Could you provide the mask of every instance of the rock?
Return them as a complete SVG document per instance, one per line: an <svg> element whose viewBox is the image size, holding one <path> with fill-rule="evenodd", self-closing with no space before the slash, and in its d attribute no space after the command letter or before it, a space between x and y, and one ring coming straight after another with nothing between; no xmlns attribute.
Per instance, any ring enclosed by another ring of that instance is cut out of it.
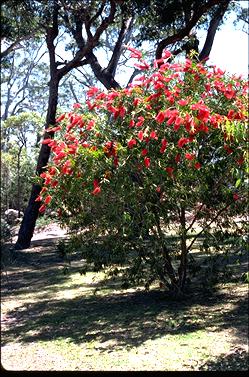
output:
<svg viewBox="0 0 249 377"><path fill-rule="evenodd" d="M19 216L19 212L17 210L11 209L7 209L9 210L6 210L4 214L5 214L5 218L8 224L11 225L15 225L19 223L21 218ZM20 216L23 216L23 212L20 212Z"/></svg>

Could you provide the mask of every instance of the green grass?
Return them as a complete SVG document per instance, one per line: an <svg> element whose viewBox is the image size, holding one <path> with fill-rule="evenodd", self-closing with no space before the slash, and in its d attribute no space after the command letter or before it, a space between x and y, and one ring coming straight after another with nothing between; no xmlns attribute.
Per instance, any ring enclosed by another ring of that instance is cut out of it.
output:
<svg viewBox="0 0 249 377"><path fill-rule="evenodd" d="M109 280L103 285L104 274L91 272L81 275L77 272L78 262L73 262L68 274L63 274L64 264L55 252L55 246L44 246L32 248L23 252L21 262L16 261L7 267L7 276L3 275L2 294L2 366L8 370L35 370L128 371L172 371L212 369L219 369L234 345L245 346L248 322L247 285L241 282L228 282L217 285L212 293L194 290L180 302L172 299L155 286L147 293L140 287L122 290L118 281ZM242 352L235 370L245 370L246 355ZM224 368L229 370L232 362Z"/></svg>

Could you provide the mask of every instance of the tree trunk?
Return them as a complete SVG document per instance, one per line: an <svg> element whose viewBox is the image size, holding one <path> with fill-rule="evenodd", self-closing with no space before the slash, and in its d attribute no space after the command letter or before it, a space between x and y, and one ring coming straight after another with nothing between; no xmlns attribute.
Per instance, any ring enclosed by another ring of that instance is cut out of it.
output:
<svg viewBox="0 0 249 377"><path fill-rule="evenodd" d="M219 5L210 22L205 42L202 50L200 54L199 55L199 60L201 61L206 59L209 55L211 51L213 44L215 35L219 25L228 7L230 0L223 0Z"/></svg>
<svg viewBox="0 0 249 377"><path fill-rule="evenodd" d="M40 202L35 201L41 190L41 186L37 184L33 184L30 197L27 208L26 208L19 232L17 241L15 245L15 249L18 250L24 249L30 247L30 246L39 212ZM57 76L54 71L50 81L49 94L49 103L48 108L45 128L47 128L51 125L55 124L56 112L58 100L58 92L59 82L58 75ZM39 176L42 172L47 164L49 160L50 152L50 148L47 144L42 144L40 151L36 170L36 174Z"/></svg>
<svg viewBox="0 0 249 377"><path fill-rule="evenodd" d="M181 232L181 256L180 265L178 270L179 282L179 290L182 292L184 288L186 279L187 259L188 250L187 248L186 239L187 241L186 235L187 237L186 230L186 222L185 209L183 206L180 210L180 214Z"/></svg>
<svg viewBox="0 0 249 377"><path fill-rule="evenodd" d="M17 161L17 203L18 217L20 217L20 210L21 204L20 206L21 200L21 196L20 175L20 162L21 158L22 146L21 146L18 152Z"/></svg>

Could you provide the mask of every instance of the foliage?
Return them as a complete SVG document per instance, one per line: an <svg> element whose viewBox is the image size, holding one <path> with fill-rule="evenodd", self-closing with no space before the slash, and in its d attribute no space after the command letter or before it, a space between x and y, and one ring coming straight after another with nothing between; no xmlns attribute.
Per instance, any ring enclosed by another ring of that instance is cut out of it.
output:
<svg viewBox="0 0 249 377"><path fill-rule="evenodd" d="M3 212L7 209L11 208L24 211L26 205L27 205L29 189L31 182L31 178L34 174L35 168L35 161L37 157L37 139L44 123L43 118L38 114L34 112L27 113L23 112L16 116L9 117L2 125L2 144L1 167L1 209Z"/></svg>
<svg viewBox="0 0 249 377"><path fill-rule="evenodd" d="M87 260L96 262L97 266L112 264L128 264L128 280L134 279L148 287L157 278L165 286L178 292L183 289L186 281L187 257L200 235L212 234L212 228L223 232L230 227L232 216L243 213L246 199L246 123L247 117L246 98L247 84L239 78L226 76L220 69L207 67L189 59L181 63L168 63L171 53L165 50L163 59L155 62L152 68L145 62L139 51L132 49L131 57L139 59L137 65L145 73L126 89L104 93L95 88L89 90L88 110L79 104L74 104L74 110L59 117L52 131L58 133L58 139L47 139L42 142L51 146L53 157L46 172L41 173L45 185L36 201L43 201L39 211L43 213L48 205L57 208L61 223L69 226L76 233L81 231L75 246L83 251L88 246ZM168 237L172 233L179 237L173 246ZM243 228L235 230L243 233Z"/></svg>

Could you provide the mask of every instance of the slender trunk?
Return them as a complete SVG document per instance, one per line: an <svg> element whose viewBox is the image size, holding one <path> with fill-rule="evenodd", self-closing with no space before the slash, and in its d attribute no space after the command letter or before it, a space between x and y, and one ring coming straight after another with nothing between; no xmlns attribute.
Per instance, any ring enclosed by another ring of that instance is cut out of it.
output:
<svg viewBox="0 0 249 377"><path fill-rule="evenodd" d="M17 203L18 217L20 217L20 209L21 195L20 190L21 192L20 177L20 161L22 149L22 147L21 147L18 152L17 161Z"/></svg>
<svg viewBox="0 0 249 377"><path fill-rule="evenodd" d="M187 256L188 252L186 241L187 239L186 224L185 209L183 206L180 210L180 214L181 232L181 254L180 265L178 270L179 282L179 287L181 291L183 290L185 285L186 279L187 260Z"/></svg>
<svg viewBox="0 0 249 377"><path fill-rule="evenodd" d="M37 184L33 184L29 201L26 209L24 215L19 231L17 241L15 245L15 249L18 250L24 249L30 247L30 246L39 212L40 203L35 201L41 190L41 186ZM46 129L51 125L55 124L56 112L58 100L58 95L59 79L55 74L53 78L52 76L50 81L49 96L49 102L46 121ZM48 145L42 144L39 155L37 164L36 173L38 176L41 174L48 162L50 154L50 148Z"/></svg>

